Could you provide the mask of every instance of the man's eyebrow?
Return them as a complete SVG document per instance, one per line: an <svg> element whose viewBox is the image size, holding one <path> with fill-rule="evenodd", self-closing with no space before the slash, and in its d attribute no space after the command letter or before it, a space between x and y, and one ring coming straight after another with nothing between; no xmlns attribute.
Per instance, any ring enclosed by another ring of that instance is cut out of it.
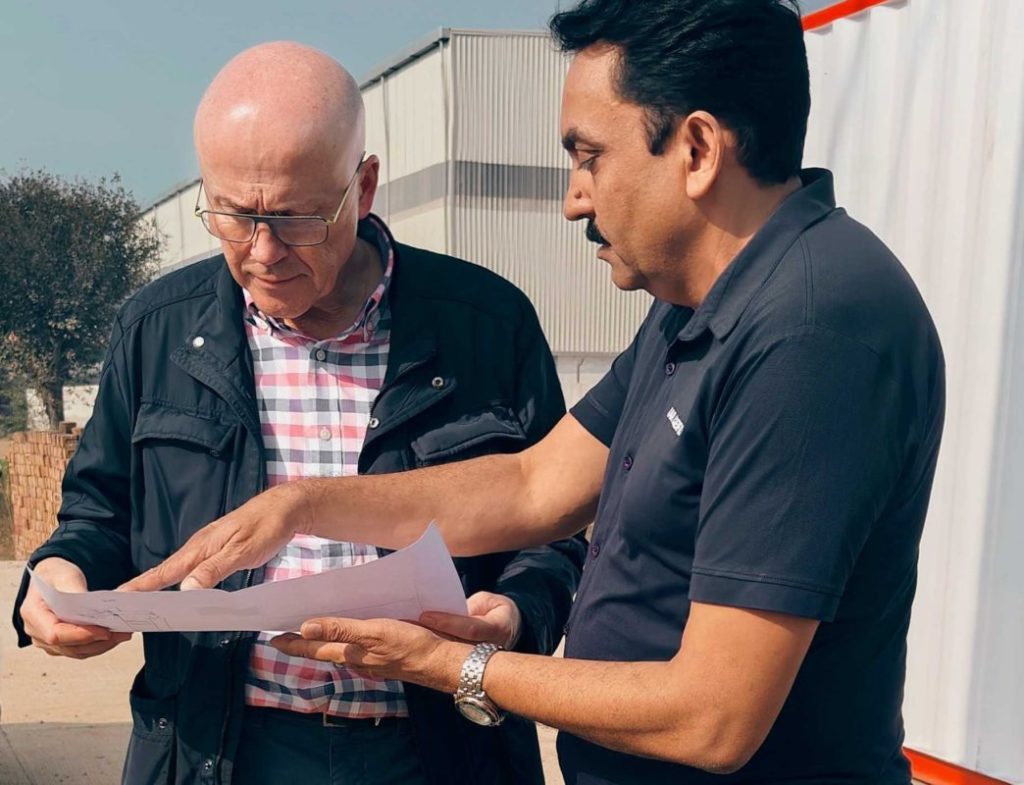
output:
<svg viewBox="0 0 1024 785"><path fill-rule="evenodd" d="M562 145L565 150L570 153L574 153L581 146L588 148L598 148L601 146L589 139L576 128L572 128L562 137Z"/></svg>
<svg viewBox="0 0 1024 785"><path fill-rule="evenodd" d="M257 211L251 207L236 203L230 199L216 199L216 205L225 211L242 214L253 214ZM268 215L290 216L304 216L312 214L303 210L289 209L283 209L268 213Z"/></svg>

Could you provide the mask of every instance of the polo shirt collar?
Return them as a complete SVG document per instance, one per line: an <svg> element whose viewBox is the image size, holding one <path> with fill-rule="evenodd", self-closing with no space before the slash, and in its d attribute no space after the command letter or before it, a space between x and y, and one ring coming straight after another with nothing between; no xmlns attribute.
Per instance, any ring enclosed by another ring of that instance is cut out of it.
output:
<svg viewBox="0 0 1024 785"><path fill-rule="evenodd" d="M672 339L686 342L694 340L707 328L720 340L729 334L752 299L772 274L783 257L805 230L836 210L832 173L823 169L805 169L800 174L803 187L786 198L772 216L728 266L714 284L703 302Z"/></svg>

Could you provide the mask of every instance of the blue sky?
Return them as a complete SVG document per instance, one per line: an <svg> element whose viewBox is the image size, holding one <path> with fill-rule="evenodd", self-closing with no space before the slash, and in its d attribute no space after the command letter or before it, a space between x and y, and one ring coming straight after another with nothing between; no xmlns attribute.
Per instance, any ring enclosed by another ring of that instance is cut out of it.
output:
<svg viewBox="0 0 1024 785"><path fill-rule="evenodd" d="M358 77L423 36L442 26L499 29L540 29L558 4L558 0L373 0L359 3L348 0L248 0L150 2L146 0L88 0L44 3L0 0L0 172L13 173L25 168L44 168L61 175L94 178L117 172L144 205L179 183L196 175L190 133L192 112L208 81L232 55L257 42L290 38L313 45L335 56ZM826 5L834 0L803 0L807 11Z"/></svg>

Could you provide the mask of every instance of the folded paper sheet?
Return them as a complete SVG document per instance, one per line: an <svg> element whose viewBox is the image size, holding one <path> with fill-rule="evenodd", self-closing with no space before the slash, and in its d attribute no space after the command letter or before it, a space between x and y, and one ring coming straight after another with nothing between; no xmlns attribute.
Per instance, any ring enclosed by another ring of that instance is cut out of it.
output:
<svg viewBox="0 0 1024 785"><path fill-rule="evenodd" d="M428 610L467 614L466 600L457 572L437 527L433 523L416 543L368 564L336 569L316 575L260 585L232 592L219 590L167 591L147 593L107 591L68 593L56 590L34 574L32 582L58 618L69 623L96 625L115 631L296 631L307 618L333 616L359 619L384 618L415 620Z"/></svg>

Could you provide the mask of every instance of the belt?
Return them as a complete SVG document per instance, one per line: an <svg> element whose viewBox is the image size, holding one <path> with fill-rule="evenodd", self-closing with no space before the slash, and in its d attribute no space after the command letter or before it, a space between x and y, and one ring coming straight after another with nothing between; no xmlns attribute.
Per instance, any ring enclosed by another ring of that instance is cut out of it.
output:
<svg viewBox="0 0 1024 785"><path fill-rule="evenodd" d="M270 707L262 707L246 706L246 712L255 717L267 720L281 720L325 727L359 729L374 727L391 727L407 721L407 717L388 716L384 717L352 718L329 714L325 712L312 712L308 713Z"/></svg>

